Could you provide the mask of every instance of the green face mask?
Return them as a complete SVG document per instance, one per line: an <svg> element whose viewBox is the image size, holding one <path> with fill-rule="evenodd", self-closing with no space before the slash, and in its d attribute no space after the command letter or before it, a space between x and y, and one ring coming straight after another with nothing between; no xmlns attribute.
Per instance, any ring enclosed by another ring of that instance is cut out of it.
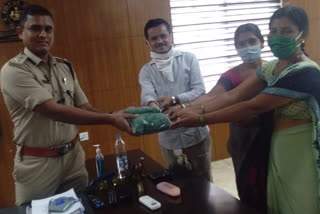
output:
<svg viewBox="0 0 320 214"><path fill-rule="evenodd" d="M295 53L297 47L296 40L302 35L302 31L296 38L292 37L290 38L278 35L276 35L268 36L268 44L271 49L271 51L274 55L275 56L280 59L284 59L289 57Z"/></svg>

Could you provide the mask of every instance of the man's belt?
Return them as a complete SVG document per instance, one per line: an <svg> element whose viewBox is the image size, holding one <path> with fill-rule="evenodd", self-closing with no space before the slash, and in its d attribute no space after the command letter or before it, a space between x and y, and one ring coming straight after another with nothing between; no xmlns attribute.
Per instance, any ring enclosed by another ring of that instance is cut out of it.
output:
<svg viewBox="0 0 320 214"><path fill-rule="evenodd" d="M21 156L26 156L45 157L56 157L61 156L67 153L73 149L75 145L78 140L78 133L70 142L62 145L63 146L52 148L38 148L22 146L20 153Z"/></svg>

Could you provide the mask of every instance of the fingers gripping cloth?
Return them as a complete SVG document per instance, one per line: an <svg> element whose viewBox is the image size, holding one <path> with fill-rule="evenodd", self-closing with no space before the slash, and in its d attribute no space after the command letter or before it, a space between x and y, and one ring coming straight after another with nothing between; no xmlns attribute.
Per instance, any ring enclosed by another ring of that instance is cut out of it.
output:
<svg viewBox="0 0 320 214"><path fill-rule="evenodd" d="M133 119L129 119L129 122L135 134L149 134L163 131L168 129L170 125L171 122L167 116L161 112L158 108L152 107L136 107L138 108L133 108L127 109L123 112L130 114L139 114L139 117Z"/></svg>

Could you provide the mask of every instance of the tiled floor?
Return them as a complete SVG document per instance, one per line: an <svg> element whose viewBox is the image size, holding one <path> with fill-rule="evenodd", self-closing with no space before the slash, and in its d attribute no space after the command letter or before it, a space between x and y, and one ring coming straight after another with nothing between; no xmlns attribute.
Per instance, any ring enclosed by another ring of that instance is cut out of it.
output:
<svg viewBox="0 0 320 214"><path fill-rule="evenodd" d="M212 162L211 164L213 176L214 184L223 189L235 197L238 198L237 190L235 180L235 175L231 158L221 160Z"/></svg>

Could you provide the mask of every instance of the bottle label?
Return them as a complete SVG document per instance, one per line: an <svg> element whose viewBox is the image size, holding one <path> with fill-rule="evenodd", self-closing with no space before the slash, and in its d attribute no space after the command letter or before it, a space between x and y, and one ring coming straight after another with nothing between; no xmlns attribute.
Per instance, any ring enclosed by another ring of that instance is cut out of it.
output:
<svg viewBox="0 0 320 214"><path fill-rule="evenodd" d="M97 173L97 177L99 177L103 174L104 170L104 160L99 158L96 160L96 167Z"/></svg>
<svg viewBox="0 0 320 214"><path fill-rule="evenodd" d="M120 155L122 156L117 156L117 160L116 158L117 163L118 173L120 178L126 177L125 176L125 174L128 169L128 160L126 155Z"/></svg>
<svg viewBox="0 0 320 214"><path fill-rule="evenodd" d="M183 153L182 149L175 149L177 150L173 150L174 155L178 157L179 156L183 154Z"/></svg>

